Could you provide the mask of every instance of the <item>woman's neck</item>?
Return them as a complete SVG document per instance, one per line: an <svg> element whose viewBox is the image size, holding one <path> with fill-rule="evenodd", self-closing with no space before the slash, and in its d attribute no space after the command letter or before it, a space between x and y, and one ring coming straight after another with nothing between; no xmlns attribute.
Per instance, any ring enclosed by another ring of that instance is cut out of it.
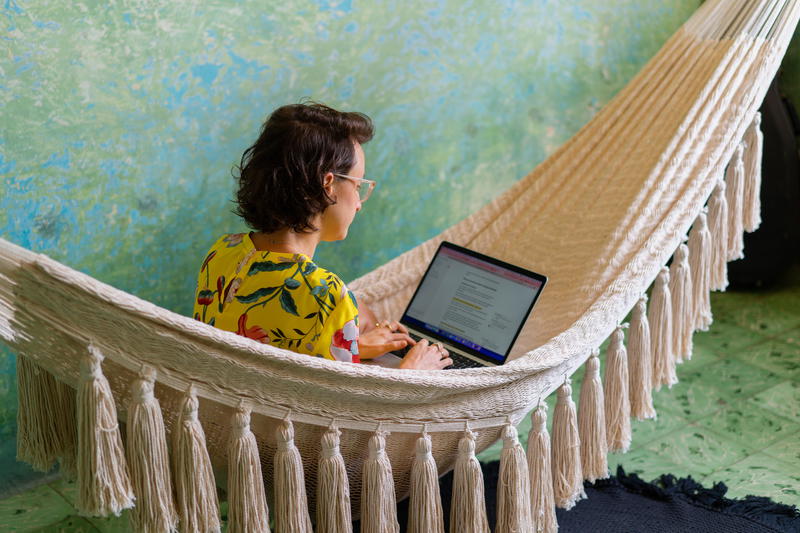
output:
<svg viewBox="0 0 800 533"><path fill-rule="evenodd" d="M280 253L301 253L313 259L316 247L320 239L319 232L298 233L288 229L283 229L272 233L256 232L252 232L250 236L257 250L262 251L268 251Z"/></svg>

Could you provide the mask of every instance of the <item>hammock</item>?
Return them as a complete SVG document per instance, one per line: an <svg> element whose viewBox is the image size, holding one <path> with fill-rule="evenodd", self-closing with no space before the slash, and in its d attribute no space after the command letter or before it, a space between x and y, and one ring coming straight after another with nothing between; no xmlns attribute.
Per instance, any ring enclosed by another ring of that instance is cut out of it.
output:
<svg viewBox="0 0 800 533"><path fill-rule="evenodd" d="M147 531L218 531L219 519L213 470L227 487L229 531L268 531L270 512L279 531L311 532L312 515L318 531L350 531L350 517L361 517L363 532L397 532L394 501L411 494L409 532L442 531L436 476L455 468L453 524L471 531L485 531L480 472L473 454L503 437L497 531L554 531L553 505L569 508L582 497L582 480L606 477L606 451L628 449L631 417L653 418L651 390L675 383L675 363L691 358L691 333L711 324L708 291L726 288L726 261L742 256L742 231L758 227L761 141L757 111L800 17L800 0L708 0L643 69L591 122L532 172L479 211L440 234L349 285L379 316L398 317L440 241L444 239L549 275L550 282L518 340L510 362L500 367L454 371L405 371L337 363L263 345L162 309L37 254L0 239L0 336L17 353L19 393L18 458L46 471L59 459L63 471L77 476L80 512L104 516L131 507L135 528ZM526 458L513 427L536 405ZM567 379L588 360L577 414ZM558 389L550 442L541 400ZM600 382L597 348L610 336L604 383ZM631 327L625 347L622 322L631 310ZM647 309L645 292L655 280Z"/></svg>

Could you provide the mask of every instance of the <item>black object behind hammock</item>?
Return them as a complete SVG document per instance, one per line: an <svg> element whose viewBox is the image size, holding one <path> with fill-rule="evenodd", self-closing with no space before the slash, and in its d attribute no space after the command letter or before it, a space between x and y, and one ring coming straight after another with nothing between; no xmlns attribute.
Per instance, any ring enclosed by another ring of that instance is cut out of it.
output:
<svg viewBox="0 0 800 533"><path fill-rule="evenodd" d="M756 232L744 234L745 258L729 263L728 278L732 288L746 288L768 286L779 280L798 257L800 250L800 160L798 153L796 137L800 132L800 127L795 110L791 103L780 95L777 77L772 83L761 107L764 148L762 164L761 209L762 223Z"/></svg>
<svg viewBox="0 0 800 533"><path fill-rule="evenodd" d="M591 484L587 482L583 485L589 499L580 501L571 511L556 510L560 533L749 533L800 532L800 514L796 507L773 502L767 498L750 496L737 500L725 498L727 488L722 482L705 489L691 478L678 479L670 475L663 475L652 483L647 483L634 474L627 474L618 466L616 476ZM496 497L499 468L499 462L481 464L486 492L486 507L490 527L493 531L496 519ZM440 479L440 491L443 508L445 531L449 531L450 502L452 497L453 475L451 471ZM398 516L401 532L407 531L408 503L407 499L398 504ZM354 525L354 533L360 533L357 521Z"/></svg>

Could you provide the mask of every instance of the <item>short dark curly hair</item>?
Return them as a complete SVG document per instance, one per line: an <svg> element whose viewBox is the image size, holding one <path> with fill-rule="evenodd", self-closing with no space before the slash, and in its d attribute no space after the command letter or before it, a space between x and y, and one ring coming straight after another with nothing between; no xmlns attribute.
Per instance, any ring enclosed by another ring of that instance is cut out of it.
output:
<svg viewBox="0 0 800 533"><path fill-rule="evenodd" d="M341 112L316 102L303 102L280 107L274 111L263 125L257 141L243 153L238 169L238 187L235 213L243 218L250 227L261 232L270 233L286 228L299 232L316 231L311 219L335 202L326 193L323 186L323 177L328 172L345 174L356 164L354 141L363 144L373 137L373 123L368 116L357 112Z"/></svg>

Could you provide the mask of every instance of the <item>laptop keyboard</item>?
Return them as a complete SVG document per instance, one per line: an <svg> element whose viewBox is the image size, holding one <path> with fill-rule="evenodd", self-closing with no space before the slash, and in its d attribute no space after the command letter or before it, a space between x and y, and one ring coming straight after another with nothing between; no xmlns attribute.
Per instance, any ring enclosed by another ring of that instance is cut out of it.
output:
<svg viewBox="0 0 800 533"><path fill-rule="evenodd" d="M445 368L448 369L481 368L487 366L480 363L453 351L448 350L450 357L453 361L452 365ZM397 356L404 357L406 354L412 347L410 345L396 352ZM409 332L409 336L417 342L419 342L424 337L421 337L412 332Z"/></svg>

